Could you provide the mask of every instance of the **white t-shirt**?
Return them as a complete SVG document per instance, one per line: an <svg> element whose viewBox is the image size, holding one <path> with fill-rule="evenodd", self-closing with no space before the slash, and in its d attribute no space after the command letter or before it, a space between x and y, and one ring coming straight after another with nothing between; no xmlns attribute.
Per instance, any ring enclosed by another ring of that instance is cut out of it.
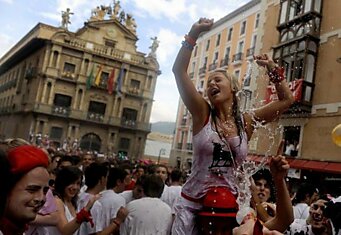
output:
<svg viewBox="0 0 341 235"><path fill-rule="evenodd" d="M96 221L100 221L98 225L96 223L96 228L100 229L99 231L103 230L105 228L110 225L111 221L115 218L118 211L121 206L125 207L126 203L125 204L125 199L120 195L116 193L112 190L106 190L101 193L101 197L97 201L101 204L101 208L98 208L98 205L96 204L93 205L94 210L101 211L100 213L101 215L99 220L96 219Z"/></svg>
<svg viewBox="0 0 341 235"><path fill-rule="evenodd" d="M314 235L313 231L312 233L311 225L309 225L306 223L306 219L295 219L294 221L284 233L286 235L300 235L298 234L307 235Z"/></svg>
<svg viewBox="0 0 341 235"><path fill-rule="evenodd" d="M297 203L294 207L293 205L294 219L301 219L306 220L309 216L309 211L310 207L305 203Z"/></svg>
<svg viewBox="0 0 341 235"><path fill-rule="evenodd" d="M144 197L145 198L138 199L131 202L127 204L128 215L124 222L120 227L120 235L169 235L171 231L172 219L171 209L168 205L158 198Z"/></svg>
<svg viewBox="0 0 341 235"><path fill-rule="evenodd" d="M93 228L89 222L83 222L80 227L77 234L79 235L90 234L95 233L101 231L101 229L98 224L101 224L101 218L102 204L97 201L96 200L93 206L90 211L94 224ZM90 194L86 192L82 192L79 196L77 203L77 212L78 212L86 206L89 201L95 195Z"/></svg>
<svg viewBox="0 0 341 235"><path fill-rule="evenodd" d="M132 190L126 190L119 194L120 195L124 198L125 198L126 204L127 204L133 200L134 200Z"/></svg>
<svg viewBox="0 0 341 235"><path fill-rule="evenodd" d="M168 204L170 207L172 211L172 215L173 214L175 213L174 208L175 204L177 201L181 196L181 192L182 186L168 186L170 187L165 188L165 189L162 195L161 200Z"/></svg>

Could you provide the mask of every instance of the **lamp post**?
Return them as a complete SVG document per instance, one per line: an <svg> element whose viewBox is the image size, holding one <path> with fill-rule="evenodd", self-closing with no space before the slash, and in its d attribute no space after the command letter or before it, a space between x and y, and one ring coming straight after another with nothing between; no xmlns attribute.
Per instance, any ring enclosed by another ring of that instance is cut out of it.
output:
<svg viewBox="0 0 341 235"><path fill-rule="evenodd" d="M164 155L166 150L167 149L161 148L159 151L159 153L157 163L160 164L160 161L161 155Z"/></svg>

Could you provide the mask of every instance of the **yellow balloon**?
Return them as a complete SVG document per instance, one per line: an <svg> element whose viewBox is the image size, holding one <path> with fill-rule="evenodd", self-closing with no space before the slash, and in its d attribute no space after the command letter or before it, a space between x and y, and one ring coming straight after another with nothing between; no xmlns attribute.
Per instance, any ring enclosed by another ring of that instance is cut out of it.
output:
<svg viewBox="0 0 341 235"><path fill-rule="evenodd" d="M340 147L341 147L341 124L338 125L333 129L332 134L332 139L335 144Z"/></svg>

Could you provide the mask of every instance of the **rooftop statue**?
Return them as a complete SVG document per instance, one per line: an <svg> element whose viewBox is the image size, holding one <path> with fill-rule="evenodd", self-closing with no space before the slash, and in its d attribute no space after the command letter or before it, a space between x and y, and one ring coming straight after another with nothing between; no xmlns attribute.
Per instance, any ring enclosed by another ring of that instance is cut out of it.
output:
<svg viewBox="0 0 341 235"><path fill-rule="evenodd" d="M70 8L67 8L66 11L62 11L62 18L61 27L67 30L68 29L68 25L71 24L70 19L70 15L72 15L75 13L71 12L70 13Z"/></svg>
<svg viewBox="0 0 341 235"><path fill-rule="evenodd" d="M118 17L119 12L121 8L120 3L120 1L118 1L114 0L113 3L114 4L113 8L113 12L111 17L115 19L119 18Z"/></svg>
<svg viewBox="0 0 341 235"><path fill-rule="evenodd" d="M126 20L125 23L127 28L135 34L136 34L136 31L137 25L134 18L131 14L127 14L126 16Z"/></svg>
<svg viewBox="0 0 341 235"><path fill-rule="evenodd" d="M159 39L158 41L156 36L154 37L152 37L151 40L153 41L151 46L149 48L151 49L151 53L150 51L149 56L156 58L156 51L159 46L159 41L160 43Z"/></svg>
<svg viewBox="0 0 341 235"><path fill-rule="evenodd" d="M104 20L105 15L112 12L110 12L112 7L108 6L100 5L102 6L98 6L91 11L91 17L90 19L91 21L96 20Z"/></svg>

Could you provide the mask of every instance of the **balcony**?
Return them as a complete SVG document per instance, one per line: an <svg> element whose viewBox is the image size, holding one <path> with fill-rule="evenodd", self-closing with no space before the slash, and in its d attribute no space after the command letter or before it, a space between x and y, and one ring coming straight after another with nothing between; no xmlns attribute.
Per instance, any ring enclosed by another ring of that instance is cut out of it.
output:
<svg viewBox="0 0 341 235"><path fill-rule="evenodd" d="M217 63L215 62L209 65L209 69L207 70L211 71L216 69L217 67Z"/></svg>
<svg viewBox="0 0 341 235"><path fill-rule="evenodd" d="M192 151L193 149L192 143L187 143L187 150Z"/></svg>
<svg viewBox="0 0 341 235"><path fill-rule="evenodd" d="M182 143L177 143L177 149L181 150L182 148Z"/></svg>
<svg viewBox="0 0 341 235"><path fill-rule="evenodd" d="M128 95L131 95L137 97L141 97L142 95L142 91L137 87L128 87L127 92Z"/></svg>
<svg viewBox="0 0 341 235"><path fill-rule="evenodd" d="M62 78L68 79L75 80L76 76L74 72L68 71L63 71L61 74Z"/></svg>
<svg viewBox="0 0 341 235"><path fill-rule="evenodd" d="M246 56L247 57L253 57L253 56L255 52L255 47L254 47L247 49Z"/></svg>
<svg viewBox="0 0 341 235"><path fill-rule="evenodd" d="M61 116L68 117L70 113L70 107L64 107L55 105L53 106L52 107L51 113L57 115Z"/></svg>
<svg viewBox="0 0 341 235"><path fill-rule="evenodd" d="M207 70L206 65L205 65L199 69L199 75L206 73L206 68Z"/></svg>
<svg viewBox="0 0 341 235"><path fill-rule="evenodd" d="M241 51L240 53L234 54L233 57L232 61L234 65L240 64L242 62L243 54Z"/></svg>
<svg viewBox="0 0 341 235"><path fill-rule="evenodd" d="M89 112L88 111L87 118L87 119L92 121L99 122L103 122L104 120L104 114Z"/></svg>
<svg viewBox="0 0 341 235"><path fill-rule="evenodd" d="M229 62L229 58L227 57L226 57L220 61L220 67L223 67L228 66Z"/></svg>
<svg viewBox="0 0 341 235"><path fill-rule="evenodd" d="M67 115L68 118L79 120L88 121L105 124L110 125L108 126L123 127L129 129L142 131L146 132L150 132L151 128L151 124L147 122L128 121L121 118L115 117L107 117L103 114L101 114L90 112L85 112L81 110L76 110L69 108ZM36 104L27 104L22 111L29 112L35 112L48 115L60 116L64 116L64 113L60 114L53 113L53 106L46 104L42 104L38 103ZM61 107L65 109L67 107Z"/></svg>
<svg viewBox="0 0 341 235"><path fill-rule="evenodd" d="M38 71L37 67L31 67L26 69L24 78L27 79L31 79L37 76L38 72Z"/></svg>

